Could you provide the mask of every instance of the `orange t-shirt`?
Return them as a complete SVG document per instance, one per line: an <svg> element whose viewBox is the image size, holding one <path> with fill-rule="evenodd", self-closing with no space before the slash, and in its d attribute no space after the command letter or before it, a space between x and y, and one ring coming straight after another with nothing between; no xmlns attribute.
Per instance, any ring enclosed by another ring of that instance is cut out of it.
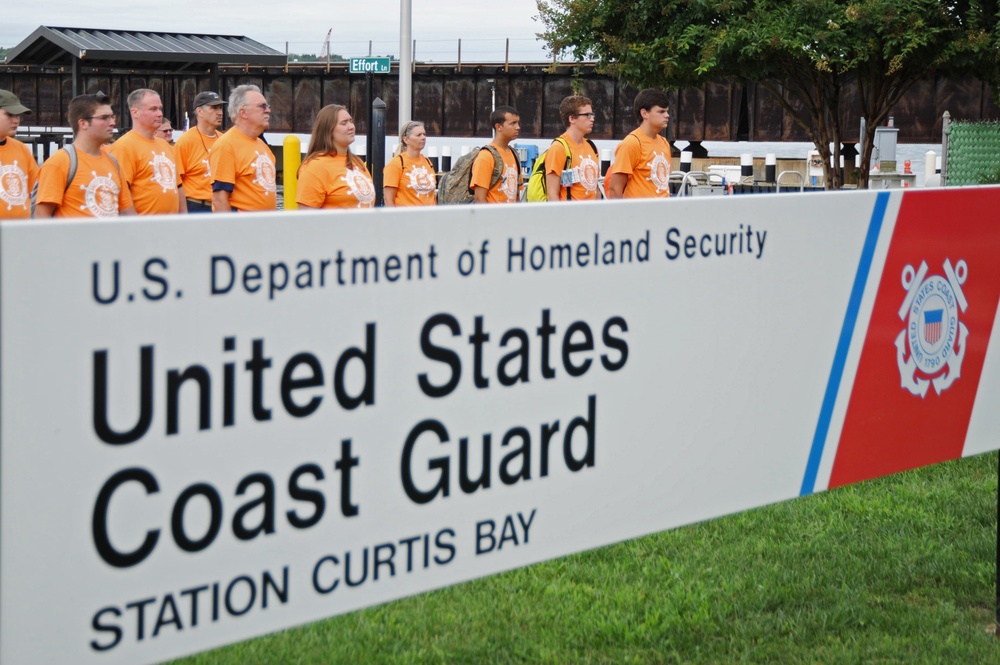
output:
<svg viewBox="0 0 1000 665"><path fill-rule="evenodd" d="M585 139L582 143L575 143L567 132L559 137L566 141L569 147L572 158L570 163L572 168L577 172L579 181L568 188L563 186L559 188L559 200L566 200L568 190L572 200L594 200L598 198L598 180L600 176L600 165L597 153ZM546 152L545 167L545 174L551 173L561 177L566 165L566 152L562 143L558 140L553 142Z"/></svg>
<svg viewBox="0 0 1000 665"><path fill-rule="evenodd" d="M519 195L519 177L520 173L518 161L510 148L502 148L492 143L504 161L500 178L494 187L490 188L494 167L495 159L492 153L487 149L481 149L473 164L470 185L470 190L477 186L488 188L486 203L514 203L518 201Z"/></svg>
<svg viewBox="0 0 1000 665"><path fill-rule="evenodd" d="M101 157L94 157L77 149L77 169L73 180L67 188L70 163L66 150L59 150L42 164L39 175L38 203L49 203L56 206L54 217L118 217L119 211L133 205L128 188L123 186L119 170L112 158L102 150Z"/></svg>
<svg viewBox="0 0 1000 665"><path fill-rule="evenodd" d="M31 214L30 194L38 177L39 169L32 153L23 143L9 136L0 148L0 219L29 219Z"/></svg>
<svg viewBox="0 0 1000 665"><path fill-rule="evenodd" d="M422 155L417 159L412 159L405 152L392 158L385 167L383 173L383 187L392 187L397 189L393 205L400 206L412 206L435 205L436 174L432 164L429 159Z"/></svg>
<svg viewBox="0 0 1000 665"><path fill-rule="evenodd" d="M355 158L354 168L347 169L347 154L331 155L327 154L310 159L302 164L298 176L297 203L314 208L372 208L375 198L375 189L371 178L363 162Z"/></svg>
<svg viewBox="0 0 1000 665"><path fill-rule="evenodd" d="M669 197L668 181L671 170L671 149L666 139L659 135L652 140L640 129L636 129L624 138L615 150L615 158L610 170L611 174L621 173L627 175L628 179L623 194L623 198L644 198Z"/></svg>
<svg viewBox="0 0 1000 665"><path fill-rule="evenodd" d="M111 146L111 152L119 163L122 177L127 184L137 213L142 214L176 214L179 210L179 180L175 163L173 147L161 138L147 139L133 130L126 133Z"/></svg>
<svg viewBox="0 0 1000 665"><path fill-rule="evenodd" d="M273 153L262 139L249 137L237 128L232 128L217 140L210 156L210 165L213 181L213 191L229 191L230 206L240 211L261 211L276 210L276 171Z"/></svg>
<svg viewBox="0 0 1000 665"><path fill-rule="evenodd" d="M212 185L213 181L210 168L210 157L213 147L222 134L221 130L217 130L217 134L213 136L204 135L197 127L193 127L183 133L174 146L178 175L183 185L186 197L211 202L212 198Z"/></svg>

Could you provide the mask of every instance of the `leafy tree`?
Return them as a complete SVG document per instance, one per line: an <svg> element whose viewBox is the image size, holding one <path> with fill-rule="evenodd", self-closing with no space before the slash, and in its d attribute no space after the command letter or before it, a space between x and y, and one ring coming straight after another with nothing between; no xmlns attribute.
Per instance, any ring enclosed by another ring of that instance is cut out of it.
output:
<svg viewBox="0 0 1000 665"><path fill-rule="evenodd" d="M288 61L291 63L315 63L326 62L326 57L313 54L308 54L288 53ZM347 60L346 58L338 54L330 54L330 62L342 62Z"/></svg>
<svg viewBox="0 0 1000 665"><path fill-rule="evenodd" d="M645 0L596 1L592 0L537 0L545 30L542 35L555 53L569 50L577 60L597 58L604 71L618 75L638 86L682 87L725 78L757 81L812 138L826 165L839 157L846 100L858 100L856 110L872 127L885 122L891 109L914 83L933 71L949 74L974 74L992 82L1000 81L1000 8L997 0ZM875 132L868 132L862 147L862 184L866 185ZM840 187L839 170L827 168L827 187Z"/></svg>

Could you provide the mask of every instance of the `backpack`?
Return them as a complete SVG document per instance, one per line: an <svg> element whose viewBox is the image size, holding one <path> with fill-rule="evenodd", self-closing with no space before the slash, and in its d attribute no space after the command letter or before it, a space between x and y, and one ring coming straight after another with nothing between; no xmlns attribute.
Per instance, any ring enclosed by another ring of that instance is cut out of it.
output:
<svg viewBox="0 0 1000 665"><path fill-rule="evenodd" d="M73 144L68 144L63 148L67 153L69 157L69 168L67 182L64 191L68 189L76 174L78 163L76 152ZM31 209L30 216L34 219L39 183L37 177L30 196Z"/></svg>
<svg viewBox="0 0 1000 665"><path fill-rule="evenodd" d="M437 204L466 204L474 202L474 195L470 192L472 169L473 162L483 150L489 150L494 160L494 166L490 184L491 189L501 180L503 169L503 159L495 147L488 145L473 150L459 158L454 164L452 170L443 174L438 182L437 196Z"/></svg>
<svg viewBox="0 0 1000 665"><path fill-rule="evenodd" d="M74 144L71 143L61 148L67 152L69 159L69 168L64 192L68 190L76 174L78 165L78 160ZM34 218L39 184L37 178L32 189L30 200L31 202L31 217ZM120 167L115 157L109 153L106 153L111 159L119 173L120 178Z"/></svg>
<svg viewBox="0 0 1000 665"><path fill-rule="evenodd" d="M531 202L539 202L548 200L546 177L544 165L548 150L540 154L533 165L526 190L526 201ZM565 149L566 159L564 170L571 168L572 154L568 143L561 137L557 137L553 142L559 141ZM599 154L595 144L590 139L586 139L587 143L591 146L595 154ZM567 188L567 200L571 200L571 188Z"/></svg>

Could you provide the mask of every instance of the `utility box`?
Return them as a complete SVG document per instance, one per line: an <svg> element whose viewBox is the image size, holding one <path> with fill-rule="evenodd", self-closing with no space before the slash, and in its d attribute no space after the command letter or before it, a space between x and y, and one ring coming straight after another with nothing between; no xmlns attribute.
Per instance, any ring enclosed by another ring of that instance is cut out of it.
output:
<svg viewBox="0 0 1000 665"><path fill-rule="evenodd" d="M885 127L878 127L875 129L874 144L874 156L875 164L881 172L893 172L897 171L896 149L897 143L898 129L890 125Z"/></svg>

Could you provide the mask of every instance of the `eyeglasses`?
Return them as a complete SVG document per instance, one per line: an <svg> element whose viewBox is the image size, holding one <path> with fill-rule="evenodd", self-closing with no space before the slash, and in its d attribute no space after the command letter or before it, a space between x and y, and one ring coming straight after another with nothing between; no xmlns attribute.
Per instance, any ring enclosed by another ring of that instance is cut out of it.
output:
<svg viewBox="0 0 1000 665"><path fill-rule="evenodd" d="M267 103L263 103L259 104L251 105L246 105L246 107L249 107L258 108L264 111L268 111L272 107Z"/></svg>
<svg viewBox="0 0 1000 665"><path fill-rule="evenodd" d="M85 120L98 120L106 122L110 121L115 120L116 116L115 114L105 114L103 115L93 116L82 118Z"/></svg>
<svg viewBox="0 0 1000 665"><path fill-rule="evenodd" d="M157 130L165 133L172 133L174 130L171 128L167 128L169 129L165 129Z"/></svg>
<svg viewBox="0 0 1000 665"><path fill-rule="evenodd" d="M584 113L574 114L578 117L585 117L590 118L592 119L596 117L596 113L592 112L588 112L590 113Z"/></svg>

